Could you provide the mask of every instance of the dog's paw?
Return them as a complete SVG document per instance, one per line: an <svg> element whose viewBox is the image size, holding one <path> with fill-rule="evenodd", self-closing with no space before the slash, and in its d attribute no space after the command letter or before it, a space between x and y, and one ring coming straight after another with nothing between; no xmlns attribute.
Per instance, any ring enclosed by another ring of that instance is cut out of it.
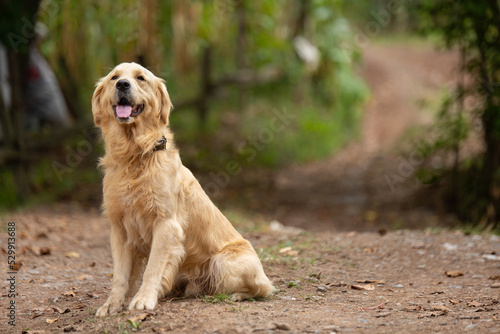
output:
<svg viewBox="0 0 500 334"><path fill-rule="evenodd" d="M112 300L108 299L105 303L104 305L103 305L97 310L96 315L98 317L105 317L105 316L114 314L121 310L123 301L116 300Z"/></svg>
<svg viewBox="0 0 500 334"><path fill-rule="evenodd" d="M153 293L142 293L139 291L135 297L134 297L130 303L128 308L130 311L135 310L145 310L143 309L152 310L156 306L158 298L158 295Z"/></svg>

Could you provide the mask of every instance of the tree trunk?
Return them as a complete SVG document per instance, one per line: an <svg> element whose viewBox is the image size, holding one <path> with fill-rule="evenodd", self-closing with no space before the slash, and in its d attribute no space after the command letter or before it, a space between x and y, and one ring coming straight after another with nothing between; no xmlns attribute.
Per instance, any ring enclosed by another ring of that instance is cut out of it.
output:
<svg viewBox="0 0 500 334"><path fill-rule="evenodd" d="M29 62L29 51L32 41L36 38L35 31L35 27L38 9L40 4L40 0L27 0L23 1L2 1L0 4L0 34L3 44L7 50L7 57L12 98L10 109L4 115L3 120L11 123L3 126L11 137L5 144L7 149L15 151L20 158L14 161L10 165L16 186L18 200L22 202L26 200L30 192L28 177L28 165L22 158L26 153L26 146L24 140L24 120L25 106L23 100L27 85Z"/></svg>

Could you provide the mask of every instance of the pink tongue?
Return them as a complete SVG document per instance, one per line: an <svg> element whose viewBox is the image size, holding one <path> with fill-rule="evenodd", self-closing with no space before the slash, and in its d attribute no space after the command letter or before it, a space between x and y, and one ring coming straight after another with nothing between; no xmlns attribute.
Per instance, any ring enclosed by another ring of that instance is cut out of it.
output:
<svg viewBox="0 0 500 334"><path fill-rule="evenodd" d="M118 117L122 118L126 118L130 117L132 111L132 107L131 106L123 105L117 105L116 108L116 113Z"/></svg>

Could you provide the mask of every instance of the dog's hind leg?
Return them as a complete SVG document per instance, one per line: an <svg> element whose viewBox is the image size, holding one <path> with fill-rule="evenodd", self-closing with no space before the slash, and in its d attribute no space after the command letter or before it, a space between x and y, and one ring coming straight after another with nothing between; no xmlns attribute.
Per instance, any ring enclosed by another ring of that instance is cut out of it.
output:
<svg viewBox="0 0 500 334"><path fill-rule="evenodd" d="M211 261L210 271L212 291L216 293L231 293L233 301L238 301L255 297L267 297L274 291L274 287L265 274L261 263L257 255L251 245L247 240L241 240L226 245L221 251L214 255Z"/></svg>

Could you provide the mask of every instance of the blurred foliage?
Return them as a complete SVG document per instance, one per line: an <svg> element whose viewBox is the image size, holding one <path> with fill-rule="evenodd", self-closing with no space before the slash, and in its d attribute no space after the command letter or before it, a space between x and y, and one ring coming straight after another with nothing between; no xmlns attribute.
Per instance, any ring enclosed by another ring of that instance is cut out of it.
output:
<svg viewBox="0 0 500 334"><path fill-rule="evenodd" d="M275 167L292 162L316 159L329 155L357 135L362 108L368 94L367 86L355 75L355 65L360 56L358 49L341 47L354 38L351 25L344 15L350 0L269 0L253 1L239 0L190 1L130 0L76 1L42 0L38 18L47 28L47 33L38 47L52 66L65 92L74 92L68 99L80 113L72 116L80 123L92 121L90 102L95 82L120 62L131 61L142 63L159 76L165 78L174 106L198 98L201 89L203 52L209 47L211 51L210 75L213 82L242 71L263 72L270 70L283 74L278 79L256 84L232 84L213 91L209 104L208 118L200 128L195 105L179 108L172 113L171 124L186 165L202 173L211 170L222 170L228 160L237 160L243 167L258 166ZM79 132L67 144L65 150L31 168L30 185L36 195L46 190L58 198L91 182L98 183L99 175L94 169L96 150L61 180L54 176L50 161L64 162L69 148L85 138ZM292 40L298 35L303 36L320 51L321 58L319 67L312 71L298 55ZM294 116L282 131L272 131L277 112L285 112ZM83 179L86 169L92 170L95 176ZM249 159L249 149L256 149L256 156ZM2 188L0 196L11 196ZM10 201L2 201L2 205L11 206Z"/></svg>
<svg viewBox="0 0 500 334"><path fill-rule="evenodd" d="M500 2L496 0L463 1L441 0L422 0L412 4L412 10L419 12L422 32L438 37L443 47L456 50L461 54L463 79L459 81L456 92L444 101L437 126L439 134L432 144L430 152L434 154L443 151L451 152L455 158L454 168L440 176L448 178L450 184L448 196L450 206L464 221L484 227L499 228L500 213L500 89ZM475 124L480 124L484 150L478 157L462 159L460 155L461 145L467 137L468 130ZM430 180L440 179L431 175Z"/></svg>

